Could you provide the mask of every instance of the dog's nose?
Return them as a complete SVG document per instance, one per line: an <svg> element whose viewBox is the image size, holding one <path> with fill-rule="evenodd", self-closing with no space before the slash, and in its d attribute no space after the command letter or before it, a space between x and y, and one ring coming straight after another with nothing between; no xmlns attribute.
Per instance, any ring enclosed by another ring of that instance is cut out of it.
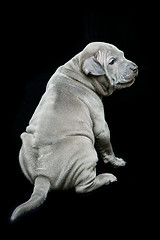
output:
<svg viewBox="0 0 160 240"><path fill-rule="evenodd" d="M135 74L138 73L138 66L135 64L130 67L130 68Z"/></svg>

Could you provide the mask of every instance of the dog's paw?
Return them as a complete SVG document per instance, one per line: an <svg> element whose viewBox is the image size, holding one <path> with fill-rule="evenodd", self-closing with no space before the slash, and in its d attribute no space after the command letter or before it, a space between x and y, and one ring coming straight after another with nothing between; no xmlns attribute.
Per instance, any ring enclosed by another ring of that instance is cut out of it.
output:
<svg viewBox="0 0 160 240"><path fill-rule="evenodd" d="M108 185L109 184L117 181L117 179L113 174L107 173L106 176L106 181L105 185Z"/></svg>
<svg viewBox="0 0 160 240"><path fill-rule="evenodd" d="M126 162L121 158L115 157L114 153L113 155L109 155L105 154L107 155L103 156L103 160L105 164L109 163L110 164L114 167L116 168L117 167L121 167L126 165Z"/></svg>
<svg viewBox="0 0 160 240"><path fill-rule="evenodd" d="M110 161L109 161L113 166L113 167L117 168L115 167L121 167L126 165L126 163L122 158L114 157L114 159L113 159Z"/></svg>

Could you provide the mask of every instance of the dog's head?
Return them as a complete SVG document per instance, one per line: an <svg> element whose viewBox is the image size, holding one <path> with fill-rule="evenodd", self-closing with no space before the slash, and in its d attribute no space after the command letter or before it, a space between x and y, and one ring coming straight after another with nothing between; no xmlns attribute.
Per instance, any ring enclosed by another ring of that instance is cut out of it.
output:
<svg viewBox="0 0 160 240"><path fill-rule="evenodd" d="M105 43L98 42L94 42L87 45L85 49L82 51L81 64L82 71L89 77L93 80L93 85L97 88L99 93L103 96L110 95L115 89L119 89L131 86L135 82L135 78L138 74L138 68L136 64L126 59L123 52L113 45Z"/></svg>

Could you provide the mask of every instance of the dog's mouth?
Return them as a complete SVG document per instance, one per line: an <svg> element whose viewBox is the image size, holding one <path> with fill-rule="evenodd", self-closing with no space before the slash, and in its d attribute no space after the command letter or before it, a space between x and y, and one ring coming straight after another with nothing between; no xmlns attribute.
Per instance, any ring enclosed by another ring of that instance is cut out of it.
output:
<svg viewBox="0 0 160 240"><path fill-rule="evenodd" d="M99 93L103 96L107 96L111 95L114 90L116 89L120 89L130 87L135 81L135 76L134 78L126 79L123 81L119 81L116 85L110 86L111 87L104 85L106 84L98 84L97 89Z"/></svg>
<svg viewBox="0 0 160 240"><path fill-rule="evenodd" d="M135 82L135 76L134 78L126 79L123 81L118 82L116 85L116 89L119 89L129 87Z"/></svg>
<svg viewBox="0 0 160 240"><path fill-rule="evenodd" d="M100 83L101 82L94 80L96 81L92 82L96 89L99 94L103 96L107 96L111 95L114 90L119 89L130 87L135 81L135 79L136 75L134 74L130 75L129 77L129 75L122 78L118 81L115 81L115 79L112 79L112 83L114 84Z"/></svg>
<svg viewBox="0 0 160 240"><path fill-rule="evenodd" d="M125 81L120 82L120 83L125 85L126 84L133 84L135 80L135 77L131 77L133 78L125 78Z"/></svg>

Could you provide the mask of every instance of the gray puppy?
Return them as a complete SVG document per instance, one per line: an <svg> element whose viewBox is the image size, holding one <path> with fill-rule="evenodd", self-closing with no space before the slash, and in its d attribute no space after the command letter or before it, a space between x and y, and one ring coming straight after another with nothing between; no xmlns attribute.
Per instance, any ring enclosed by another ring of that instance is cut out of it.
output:
<svg viewBox="0 0 160 240"><path fill-rule="evenodd" d="M115 166L124 166L125 163L123 159L115 157L110 141L110 132L104 116L104 111L102 101L102 97L111 95L114 90L132 86L138 73L138 68L136 64L126 59L122 51L110 44L99 42L94 42L87 45L82 52L78 54L65 64L57 69L47 84L46 91L42 97L33 115L25 132L21 134L22 142L23 142L19 157L21 167L23 172L29 181L34 184L34 191L29 200L16 208L11 217L12 222L19 216L28 211L37 207L45 201L48 191L53 189L66 189L75 188L76 193L85 193L91 191L115 181L116 177L112 174L106 173L96 176L96 166L98 159L95 147L100 154L105 163L109 162Z"/></svg>

